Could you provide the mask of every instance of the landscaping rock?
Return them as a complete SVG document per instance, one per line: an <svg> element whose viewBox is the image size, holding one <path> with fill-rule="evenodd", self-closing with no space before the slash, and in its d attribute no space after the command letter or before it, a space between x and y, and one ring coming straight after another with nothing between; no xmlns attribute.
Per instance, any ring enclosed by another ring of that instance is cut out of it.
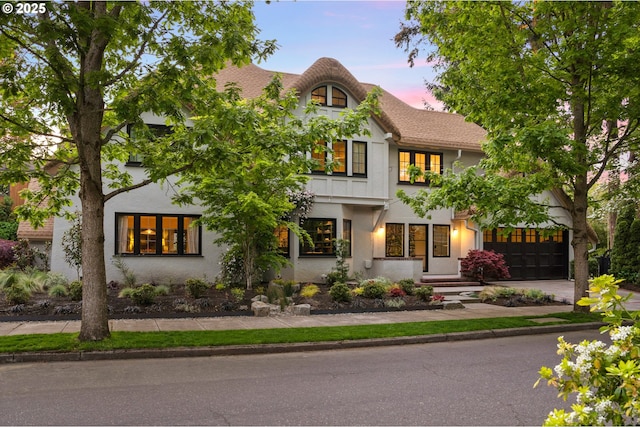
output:
<svg viewBox="0 0 640 427"><path fill-rule="evenodd" d="M259 301L262 302L267 303L268 301L268 300L267 296L263 295L256 295L250 300L253 302Z"/></svg>
<svg viewBox="0 0 640 427"><path fill-rule="evenodd" d="M254 314L254 316L259 317L267 317L270 315L271 311L271 305L268 304L260 301L254 301L251 306L251 308Z"/></svg>
<svg viewBox="0 0 640 427"><path fill-rule="evenodd" d="M298 305L294 305L293 308L293 315L304 316L308 316L312 313L310 313L310 308L311 308L310 304L300 304Z"/></svg>
<svg viewBox="0 0 640 427"><path fill-rule="evenodd" d="M458 309L462 309L465 308L463 304L460 301L456 300L452 300L450 301L445 301L443 305L443 309L448 310Z"/></svg>

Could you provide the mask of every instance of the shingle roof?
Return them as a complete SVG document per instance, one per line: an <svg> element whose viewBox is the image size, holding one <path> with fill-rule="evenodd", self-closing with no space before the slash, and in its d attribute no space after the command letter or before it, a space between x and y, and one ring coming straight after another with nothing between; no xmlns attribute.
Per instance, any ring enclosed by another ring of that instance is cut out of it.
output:
<svg viewBox="0 0 640 427"><path fill-rule="evenodd" d="M460 149L481 152L481 142L485 137L486 133L480 126L466 121L462 115L418 109L405 103L382 88L382 95L380 99L381 115L374 118L386 132L390 132L396 144L433 148ZM330 58L321 58L301 74L281 73L284 90L295 89L299 93L305 93L322 83L336 83L347 89L359 103L375 85L360 82L337 60ZM242 90L243 97L253 98L258 96L276 72L263 69L252 63L241 68L230 66L220 71L216 76L219 89L229 82L235 82Z"/></svg>

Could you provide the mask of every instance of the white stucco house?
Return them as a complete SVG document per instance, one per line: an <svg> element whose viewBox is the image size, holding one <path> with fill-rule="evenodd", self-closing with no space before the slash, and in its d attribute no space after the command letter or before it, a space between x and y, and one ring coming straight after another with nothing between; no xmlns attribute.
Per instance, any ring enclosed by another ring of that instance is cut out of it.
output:
<svg viewBox="0 0 640 427"><path fill-rule="evenodd" d="M386 276L393 279L413 277L416 281L425 276L455 276L459 274L459 261L470 249L485 248L504 253L514 279L568 278L571 231L561 231L544 239L534 230L519 228L507 238L493 230L481 230L464 216L449 209L431 212L431 219L420 218L394 196L398 188L409 192L430 186L428 182L410 184L407 169L410 163L440 174L458 160L465 165L476 164L482 157L481 143L485 135L483 129L459 115L413 108L383 89L380 116L369 119L371 135L333 142L332 148L341 165L331 173L321 170L311 173L307 188L316 195L313 210L304 224L314 242L314 246L302 245L292 233L282 232L279 236L282 249L288 256L291 265L280 272L282 278L317 282L336 265L332 238L342 238L351 241L349 262L352 273L359 272L365 277ZM140 281L175 283L191 277L215 278L219 272L219 257L225 249L214 245L215 236L211 232L189 225L200 213L199 206L179 207L170 202L171 186L150 185L121 195L108 201L105 207L106 262L108 280L122 280L121 272L113 265L113 258L121 255ZM281 73L285 89L296 88L301 107L313 98L321 104L320 113L335 117L346 107L354 108L375 85L357 81L347 69L334 59L320 58L302 74ZM253 64L239 69L234 67L223 69L217 77L219 88L228 82L236 82L245 97L255 97L268 84L274 74ZM65 263L60 241L70 224L62 218L56 218L53 225L51 268L73 278L76 272ZM144 179L143 170L133 157L130 162L122 165L137 179ZM150 125L164 126L164 119L149 114L143 118ZM554 213L557 221L570 225L570 218L561 208Z"/></svg>

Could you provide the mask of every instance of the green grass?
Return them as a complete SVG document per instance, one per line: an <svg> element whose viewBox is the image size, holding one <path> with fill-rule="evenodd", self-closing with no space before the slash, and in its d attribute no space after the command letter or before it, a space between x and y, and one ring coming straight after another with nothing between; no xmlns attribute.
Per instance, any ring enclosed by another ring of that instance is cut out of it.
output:
<svg viewBox="0 0 640 427"><path fill-rule="evenodd" d="M290 343L351 340L428 335L448 333L523 327L535 327L541 325L528 319L537 318L553 317L565 319L562 324L601 321L601 314L563 312L541 316L513 317L461 320L455 320L350 326L268 329L211 331L130 332L112 332L111 338L100 342L80 342L77 338L77 334L39 334L8 336L0 336L0 353L10 353L44 351L84 351L130 349L141 349L183 347L266 344L275 343Z"/></svg>

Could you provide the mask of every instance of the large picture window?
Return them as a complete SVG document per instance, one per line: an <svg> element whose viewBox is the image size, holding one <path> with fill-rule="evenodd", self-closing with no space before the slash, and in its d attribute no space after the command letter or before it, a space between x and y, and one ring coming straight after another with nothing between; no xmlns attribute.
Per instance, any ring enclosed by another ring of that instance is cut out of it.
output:
<svg viewBox="0 0 640 427"><path fill-rule="evenodd" d="M334 245L334 241L336 238L336 219L325 219L311 218L306 220L300 225L310 236L313 244L309 246L308 242L301 242L301 247L300 251L301 255L310 256L335 256Z"/></svg>
<svg viewBox="0 0 640 427"><path fill-rule="evenodd" d="M194 223L199 216L152 214L116 214L116 243L115 254L120 255L201 255L201 228Z"/></svg>
<svg viewBox="0 0 640 427"><path fill-rule="evenodd" d="M276 227L275 234L278 241L278 251L282 256L289 257L290 255L290 244L289 231L288 227L283 225L279 225L281 226Z"/></svg>
<svg viewBox="0 0 640 427"><path fill-rule="evenodd" d="M409 166L413 165L419 168L423 171L429 171L436 174L443 174L443 163L442 159L443 155L439 153L433 153L409 150L399 150L399 182L404 183L410 183L410 175L408 171ZM413 181L420 184L430 184L423 175Z"/></svg>
<svg viewBox="0 0 640 427"><path fill-rule="evenodd" d="M404 224L392 223L387 223L385 226L386 231L385 238L385 257L404 257Z"/></svg>
<svg viewBox="0 0 640 427"><path fill-rule="evenodd" d="M433 225L433 257L450 257L450 225Z"/></svg>

